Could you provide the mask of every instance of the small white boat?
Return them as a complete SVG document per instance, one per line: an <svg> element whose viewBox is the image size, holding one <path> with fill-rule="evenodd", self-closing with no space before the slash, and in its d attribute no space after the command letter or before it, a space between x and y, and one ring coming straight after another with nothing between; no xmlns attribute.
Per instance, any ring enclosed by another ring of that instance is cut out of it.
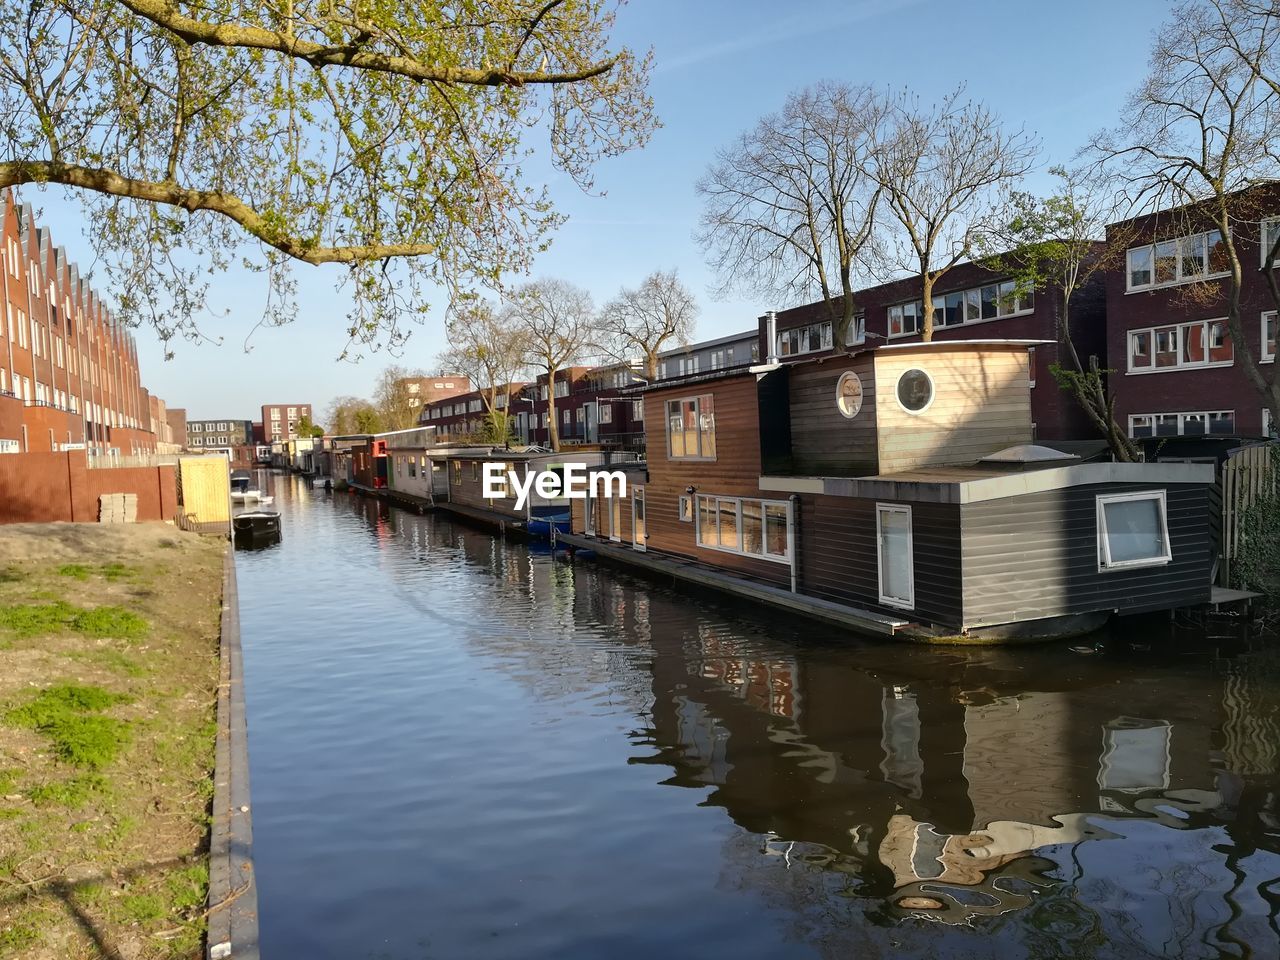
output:
<svg viewBox="0 0 1280 960"><path fill-rule="evenodd" d="M273 503L273 497L262 494L259 489L250 487L251 475L248 471L237 470L231 472L230 479L231 489L230 496L233 503L255 503L261 505Z"/></svg>

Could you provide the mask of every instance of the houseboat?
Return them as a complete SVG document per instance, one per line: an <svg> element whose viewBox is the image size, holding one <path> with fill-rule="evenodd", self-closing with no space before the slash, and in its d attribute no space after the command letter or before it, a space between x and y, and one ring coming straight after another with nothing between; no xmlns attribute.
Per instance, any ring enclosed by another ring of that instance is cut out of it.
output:
<svg viewBox="0 0 1280 960"><path fill-rule="evenodd" d="M524 449L456 450L446 453L448 492L445 501L437 500L437 505L456 513L500 528L542 538L569 532L571 505L575 501L566 496L546 496L529 483L534 477L546 473L556 474L562 485L569 467L575 467L582 480L593 471L613 472L633 469L638 457L636 453L576 448L570 452L552 453L536 446ZM515 475L517 485L527 486L526 501L520 504L514 484L501 484L499 496L487 496L484 481L486 465L496 465L504 475Z"/></svg>
<svg viewBox="0 0 1280 960"><path fill-rule="evenodd" d="M646 477L629 488L628 502L587 501L574 510L570 545L874 634L951 642L993 642L1066 636L1096 628L1112 615L1164 611L1209 601L1216 535L1211 506L1215 477L1212 464L1090 462L1034 443L1028 353L1043 340L954 340L887 345L805 362L773 363L657 384L644 390L644 421L648 428Z"/></svg>

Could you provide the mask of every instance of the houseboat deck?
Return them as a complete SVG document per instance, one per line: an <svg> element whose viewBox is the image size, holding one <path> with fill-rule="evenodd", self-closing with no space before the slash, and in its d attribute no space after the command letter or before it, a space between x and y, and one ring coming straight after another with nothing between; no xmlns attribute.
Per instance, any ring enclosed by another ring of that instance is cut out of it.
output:
<svg viewBox="0 0 1280 960"><path fill-rule="evenodd" d="M577 548L594 551L598 556L672 577L690 583L711 587L720 591L850 628L860 632L877 636L893 637L912 625L909 621L897 619L879 613L796 593L737 575L722 572L706 565L669 556L659 556L577 534L560 534L556 541Z"/></svg>

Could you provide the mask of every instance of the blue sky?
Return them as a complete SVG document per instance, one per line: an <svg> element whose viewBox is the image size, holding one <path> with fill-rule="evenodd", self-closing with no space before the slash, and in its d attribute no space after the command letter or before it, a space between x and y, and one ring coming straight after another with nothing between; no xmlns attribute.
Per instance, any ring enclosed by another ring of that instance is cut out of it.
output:
<svg viewBox="0 0 1280 960"><path fill-rule="evenodd" d="M561 178L550 185L569 221L537 264L535 275L560 276L589 289L600 303L654 269L675 267L702 302L697 334L701 340L752 327L759 313L785 304L711 298L714 281L692 236L700 213L694 185L717 148L779 106L789 92L825 78L912 88L927 101L964 82L973 97L986 101L1010 124L1024 124L1044 141L1043 163L1029 186L1043 184L1043 166L1068 160L1093 131L1115 122L1124 96L1144 75L1151 34L1168 12L1166 0L1081 0L1069 6L997 0L963 3L945 0L808 0L789 4L766 0L635 0L620 12L617 38L635 49L655 48L656 64L651 89L663 126L646 149L608 162L598 169L597 187L605 196L586 196ZM445 345L441 306L433 302L432 318L416 329L402 357L372 355L355 364L335 360L344 345L345 302L333 293L332 274L303 266L298 274L302 291L300 319L290 327L255 330L266 295L259 276L234 272L214 280L211 304L226 316L210 316L203 326L221 345L178 342L175 359L164 361L162 347L150 329L137 332L144 385L194 418L254 417L263 402L310 402L321 412L335 395L368 395L378 371L388 362L428 367ZM26 192L23 196L42 208L55 237L82 264L92 260L74 205L53 193Z"/></svg>

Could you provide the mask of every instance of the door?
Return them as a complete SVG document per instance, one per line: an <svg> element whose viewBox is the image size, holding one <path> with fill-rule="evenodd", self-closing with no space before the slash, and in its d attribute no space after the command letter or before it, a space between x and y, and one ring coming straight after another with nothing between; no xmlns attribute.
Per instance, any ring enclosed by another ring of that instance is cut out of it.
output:
<svg viewBox="0 0 1280 960"><path fill-rule="evenodd" d="M584 500L585 534L588 536L596 536L596 500L590 496L589 490Z"/></svg>
<svg viewBox="0 0 1280 960"><path fill-rule="evenodd" d="M880 601L888 605L910 609L914 607L913 551L910 506L877 504L877 534Z"/></svg>
<svg viewBox="0 0 1280 960"><path fill-rule="evenodd" d="M593 443L598 442L598 402L589 402L583 405L584 417L584 441L588 443Z"/></svg>
<svg viewBox="0 0 1280 960"><path fill-rule="evenodd" d="M609 527L608 538L612 541L621 541L621 518L622 514L621 507L621 497L606 497L609 515Z"/></svg>
<svg viewBox="0 0 1280 960"><path fill-rule="evenodd" d="M645 517L645 495L643 487L633 487L632 508L633 530L633 548L639 551L646 551L646 538L647 540Z"/></svg>

